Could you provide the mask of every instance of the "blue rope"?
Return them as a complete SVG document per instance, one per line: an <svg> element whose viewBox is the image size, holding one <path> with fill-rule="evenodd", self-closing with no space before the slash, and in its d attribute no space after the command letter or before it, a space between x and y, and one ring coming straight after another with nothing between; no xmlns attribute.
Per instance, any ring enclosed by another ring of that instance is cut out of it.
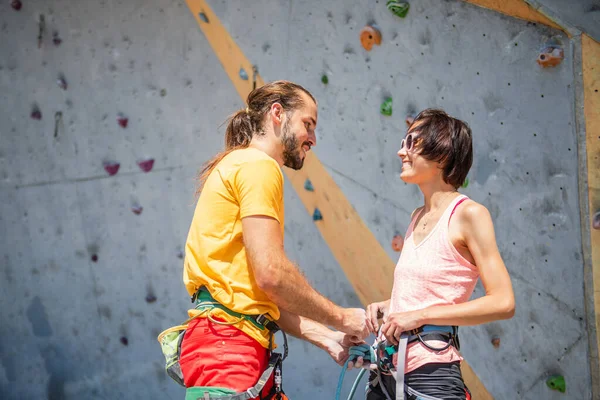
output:
<svg viewBox="0 0 600 400"><path fill-rule="evenodd" d="M336 393L336 400L340 400L341 391L345 373L350 362L355 362L359 357L363 358L365 364L376 362L376 356L372 347L366 344L362 344L358 346L353 346L349 348L349 356L342 369L338 382ZM352 387L347 400L351 400L355 392L360 380L366 371L367 370L362 367Z"/></svg>

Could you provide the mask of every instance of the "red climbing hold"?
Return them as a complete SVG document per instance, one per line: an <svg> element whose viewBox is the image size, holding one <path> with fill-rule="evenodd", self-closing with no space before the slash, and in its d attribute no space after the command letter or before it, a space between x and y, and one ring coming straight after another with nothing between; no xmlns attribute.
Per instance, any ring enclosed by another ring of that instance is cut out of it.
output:
<svg viewBox="0 0 600 400"><path fill-rule="evenodd" d="M149 172L153 167L154 161L154 159L149 159L147 160L143 160L138 162L138 166L145 172Z"/></svg>
<svg viewBox="0 0 600 400"><path fill-rule="evenodd" d="M404 244L404 240L402 236L399 234L397 234L393 237L392 242L392 249L397 252L400 252L402 249Z"/></svg>
<svg viewBox="0 0 600 400"><path fill-rule="evenodd" d="M121 114L119 114L117 118L118 123L122 128L126 128L128 124L128 118Z"/></svg>
<svg viewBox="0 0 600 400"><path fill-rule="evenodd" d="M111 176L115 175L118 171L120 167L120 164L118 163L104 163L104 168L107 173Z"/></svg>
<svg viewBox="0 0 600 400"><path fill-rule="evenodd" d="M95 254L94 253L91 257L91 261L96 262L98 261L98 256Z"/></svg>
<svg viewBox="0 0 600 400"><path fill-rule="evenodd" d="M11 3L12 8L15 10L19 11L22 7L22 2L19 0L13 0Z"/></svg>
<svg viewBox="0 0 600 400"><path fill-rule="evenodd" d="M592 219L592 225L593 229L598 230L600 230L600 211L597 211L594 215Z"/></svg>
<svg viewBox="0 0 600 400"><path fill-rule="evenodd" d="M136 205L132 206L132 212L137 215L140 215L143 210L143 207L139 205Z"/></svg>
<svg viewBox="0 0 600 400"><path fill-rule="evenodd" d="M544 68L548 67L552 67L557 65L561 63L564 57L564 52L562 48L550 46L544 49L539 55L537 59L537 63Z"/></svg>

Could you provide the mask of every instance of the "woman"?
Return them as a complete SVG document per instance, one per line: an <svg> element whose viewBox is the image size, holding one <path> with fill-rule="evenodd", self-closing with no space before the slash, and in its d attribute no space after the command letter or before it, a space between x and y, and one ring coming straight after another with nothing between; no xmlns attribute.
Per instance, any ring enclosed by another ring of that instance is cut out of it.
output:
<svg viewBox="0 0 600 400"><path fill-rule="evenodd" d="M397 390L404 393L407 399L470 399L470 394L462 379L460 368L461 356L457 347L457 327L486 323L491 321L513 318L515 307L514 295L509 275L497 248L492 220L487 208L456 191L465 180L473 161L472 136L468 125L440 110L428 109L421 112L412 122L398 152L402 162L401 180L418 186L423 194L424 204L413 212L400 258L395 269L393 289L389 300L371 304L367 308L367 324L372 333L379 334L380 350L388 346L388 354L398 351L392 358L393 366L405 380L398 382L380 361L378 370L371 371L367 393L367 400L395 399ZM479 277L485 289L485 296L469 301ZM379 328L378 318L383 318L383 325ZM387 355L382 350L379 357ZM359 359L356 366L363 363Z"/></svg>

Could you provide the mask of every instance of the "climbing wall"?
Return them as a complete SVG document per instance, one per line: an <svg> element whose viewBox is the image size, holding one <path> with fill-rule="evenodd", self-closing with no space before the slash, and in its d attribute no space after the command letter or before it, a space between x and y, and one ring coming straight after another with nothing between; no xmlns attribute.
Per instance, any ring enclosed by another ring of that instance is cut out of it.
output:
<svg viewBox="0 0 600 400"><path fill-rule="evenodd" d="M151 398L182 398L184 391L166 376L156 337L160 331L183 320L189 303L181 280L182 250L194 207L194 177L201 163L222 147L225 118L244 104L185 2L102 1L77 4L64 0L24 1L0 4L0 259L2 264L0 326L0 399ZM530 399L591 398L581 246L574 80L578 66L570 43L563 31L515 19L459 1L414 1L404 19L389 12L384 1L358 2L271 1L211 0L207 2L264 80L291 79L309 88L320 103L315 154L393 263L400 256L391 239L406 230L412 210L420 204L419 191L399 180L400 162L396 153L406 126L405 118L426 107L437 106L468 122L474 131L475 162L463 192L489 208L494 219L499 247L512 276L518 311L512 320L461 329L462 352L483 384L495 399ZM286 249L318 290L342 306L361 306L360 298L335 257L335 241L327 244L318 228L328 221L313 218L296 186L286 177ZM291 354L284 368L285 388L291 398L333 399L340 370L325 353L301 341L290 339ZM378 30L382 39L367 50L361 45L361 30L369 24ZM555 49L565 57L557 66L545 68L535 62L543 51L550 60ZM564 375L568 393L551 390L545 382L552 375ZM347 373L343 393L347 393L356 373ZM370 265L357 265L352 268L368 276ZM313 194L325 190L314 178ZM473 297L485 293L479 284Z"/></svg>

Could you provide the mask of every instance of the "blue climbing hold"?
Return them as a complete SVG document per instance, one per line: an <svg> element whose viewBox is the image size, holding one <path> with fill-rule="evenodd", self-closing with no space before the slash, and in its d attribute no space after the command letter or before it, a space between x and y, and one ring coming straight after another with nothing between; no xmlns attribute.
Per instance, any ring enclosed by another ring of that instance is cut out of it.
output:
<svg viewBox="0 0 600 400"><path fill-rule="evenodd" d="M312 217L314 221L321 220L323 219L323 217L321 213L318 208L315 208L315 210Z"/></svg>
<svg viewBox="0 0 600 400"><path fill-rule="evenodd" d="M241 67L239 73L240 78L244 80L248 80L248 75L246 71Z"/></svg>
<svg viewBox="0 0 600 400"><path fill-rule="evenodd" d="M209 21L205 13L200 11L199 16L205 23L208 23Z"/></svg>
<svg viewBox="0 0 600 400"><path fill-rule="evenodd" d="M305 190L309 191L314 192L314 188L310 180L307 178L304 184L304 186Z"/></svg>

